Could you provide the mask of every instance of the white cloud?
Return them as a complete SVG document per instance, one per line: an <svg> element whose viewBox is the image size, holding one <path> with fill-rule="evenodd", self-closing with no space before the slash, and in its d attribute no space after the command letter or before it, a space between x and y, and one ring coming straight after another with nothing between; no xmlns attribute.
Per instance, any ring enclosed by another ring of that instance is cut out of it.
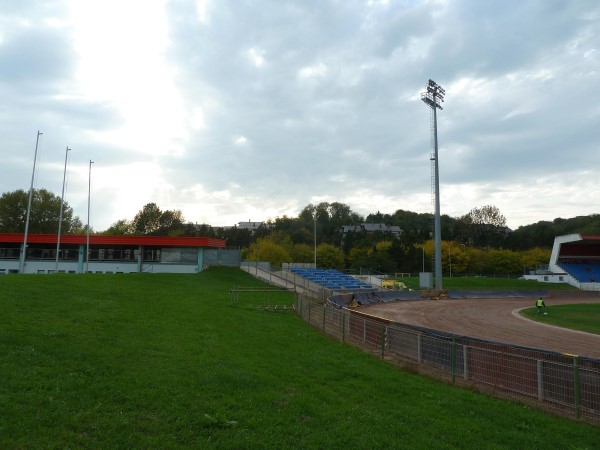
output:
<svg viewBox="0 0 600 450"><path fill-rule="evenodd" d="M207 18L207 12L209 1L210 0L196 0L196 12L199 22L204 23L206 22Z"/></svg>
<svg viewBox="0 0 600 450"><path fill-rule="evenodd" d="M105 0L92 2L71 2L75 49L79 55L77 75L81 97L109 104L117 110L121 119L121 126L108 131L95 131L95 137L107 143L116 142L141 153L157 155L184 151L180 143L188 138L184 123L184 112L180 95L173 81L174 76L165 59L165 52L169 42L164 0L149 2L141 0L126 2L115 0Z"/></svg>
<svg viewBox="0 0 600 450"><path fill-rule="evenodd" d="M331 201L345 202L358 212L431 211L430 111L419 99L430 77L446 88L446 102L438 115L442 213L461 216L473 207L496 203L512 227L552 217L599 213L590 193L598 190L600 155L597 136L598 102L595 86L600 67L599 49L600 7L588 2L562 2L541 8L534 2L497 3L464 1L336 2L325 0L317 5L269 1L259 8L254 3L199 0L193 2L92 0L66 2L7 3L0 8L0 94L10 108L0 111L0 133L5 166L0 188L4 192L28 186L35 130L44 130L44 162L38 170L37 185L59 192L65 145L73 147L69 199L79 217L85 217L87 194L87 161L93 158L93 228L102 229L121 218L130 218L149 201L165 209L181 209L188 220L227 226L242 220L264 220L285 214L294 216L310 202Z"/></svg>
<svg viewBox="0 0 600 450"><path fill-rule="evenodd" d="M298 77L302 78L324 77L327 73L327 67L324 63L320 62L313 65L301 68L298 73Z"/></svg>
<svg viewBox="0 0 600 450"><path fill-rule="evenodd" d="M247 54L251 61L255 67L260 67L264 65L265 64L265 60L264 55L265 55L265 51L254 47L248 50Z"/></svg>

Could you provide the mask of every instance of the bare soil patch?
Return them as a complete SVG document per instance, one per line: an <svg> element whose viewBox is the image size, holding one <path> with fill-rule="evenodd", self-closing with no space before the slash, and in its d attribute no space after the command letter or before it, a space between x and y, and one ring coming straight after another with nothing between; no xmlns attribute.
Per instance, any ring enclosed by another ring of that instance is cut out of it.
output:
<svg viewBox="0 0 600 450"><path fill-rule="evenodd" d="M400 323L416 325L460 335L527 347L600 359L600 335L566 329L543 323L543 319L539 321L534 321L524 318L517 312L521 309L534 306L535 298L505 298L501 299L490 299L401 301L390 303L381 303L364 306L359 309L361 312ZM600 303L600 298L568 298L544 298L548 312L552 315L552 305L587 303Z"/></svg>

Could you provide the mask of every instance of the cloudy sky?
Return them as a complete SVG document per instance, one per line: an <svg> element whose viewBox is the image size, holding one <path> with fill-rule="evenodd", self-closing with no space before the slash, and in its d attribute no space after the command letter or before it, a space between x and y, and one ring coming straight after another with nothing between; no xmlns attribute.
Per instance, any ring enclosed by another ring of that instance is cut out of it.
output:
<svg viewBox="0 0 600 450"><path fill-rule="evenodd" d="M342 201L360 214L406 210L431 213L430 109L419 99L430 77L446 89L446 98L438 117L441 213L456 217L484 204L498 206L512 228L545 220L600 213L600 3L595 0L149 0L1 0L0 7L0 111L1 193L30 187L37 131L41 130L35 186L61 194L66 146L70 147L66 199L85 224L87 216L88 176L91 159L91 226L99 232L120 219L131 219L146 203L155 202L162 209L180 209L188 221L222 226L296 215L309 203Z"/></svg>

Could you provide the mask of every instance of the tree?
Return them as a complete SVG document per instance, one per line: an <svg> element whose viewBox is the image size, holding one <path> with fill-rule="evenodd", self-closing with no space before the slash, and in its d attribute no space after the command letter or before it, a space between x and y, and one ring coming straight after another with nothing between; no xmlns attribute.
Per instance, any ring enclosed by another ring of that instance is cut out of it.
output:
<svg viewBox="0 0 600 450"><path fill-rule="evenodd" d="M133 227L132 222L125 219L121 219L111 225L108 229L100 234L119 236L125 235L129 235L133 234Z"/></svg>
<svg viewBox="0 0 600 450"><path fill-rule="evenodd" d="M275 266L280 266L285 262L287 263L292 262L290 256L283 246L275 243L266 238L262 238L250 245L248 252L246 256L246 261L268 262Z"/></svg>
<svg viewBox="0 0 600 450"><path fill-rule="evenodd" d="M222 239L226 240L228 246L237 247L247 248L251 243L253 239L252 234L250 230L244 228L240 229L236 227L231 227L227 228L217 228L215 231L215 236Z"/></svg>
<svg viewBox="0 0 600 450"><path fill-rule="evenodd" d="M525 269L535 269L541 265L547 265L550 259L551 253L551 249L547 249L536 247L520 253L521 259L521 266Z"/></svg>
<svg viewBox="0 0 600 450"><path fill-rule="evenodd" d="M183 234L184 228L184 220L182 212L179 210L167 210L162 212L159 219L160 225L159 231L158 231L160 235L167 235L171 236Z"/></svg>
<svg viewBox="0 0 600 450"><path fill-rule="evenodd" d="M57 233L60 213L61 198L44 189L33 189L28 232L33 233ZM0 198L0 232L24 232L25 230L29 193L23 190L17 190L12 192L4 193ZM83 228L80 219L74 215L72 208L64 201L61 233L69 234L82 232Z"/></svg>
<svg viewBox="0 0 600 450"><path fill-rule="evenodd" d="M356 270L362 269L364 267L366 268L368 264L367 260L369 251L369 247L365 247L353 246L349 251L347 255L347 259L349 268Z"/></svg>
<svg viewBox="0 0 600 450"><path fill-rule="evenodd" d="M465 273L468 267L470 259L470 256L464 245L458 245L452 241L443 241L442 244L443 267L447 267L448 273Z"/></svg>
<svg viewBox="0 0 600 450"><path fill-rule="evenodd" d="M329 244L324 243L317 246L317 263L319 267L328 268L342 269L344 266L344 257L343 253L340 249Z"/></svg>
<svg viewBox="0 0 600 450"><path fill-rule="evenodd" d="M506 220L497 207L489 205L487 205L480 208L476 207L471 210L467 215L470 222L475 224L490 225L497 227L502 227L506 226Z"/></svg>
<svg viewBox="0 0 600 450"><path fill-rule="evenodd" d="M468 213L459 219L460 223L456 225L456 229L455 233L458 239L463 243L480 247L501 246L503 241L506 236L506 220L497 207L489 205L481 207L475 207Z"/></svg>
<svg viewBox="0 0 600 450"><path fill-rule="evenodd" d="M161 235L161 236L182 234L184 222L183 216L181 210L167 210L163 211L154 203L149 203L144 206L142 210L137 213L132 222L132 228L133 234L144 235Z"/></svg>
<svg viewBox="0 0 600 450"><path fill-rule="evenodd" d="M499 250L493 249L488 252L488 265L494 273L505 274L515 274L522 273L523 269L521 263L521 259L519 254L513 251L507 250Z"/></svg>
<svg viewBox="0 0 600 450"><path fill-rule="evenodd" d="M363 261L364 267L366 267L377 272L389 274L395 272L395 264L390 255L389 251L392 246L392 241L380 241L373 246L368 252L366 259Z"/></svg>
<svg viewBox="0 0 600 450"><path fill-rule="evenodd" d="M294 244L293 248L291 249L290 254L292 262L303 263L310 263L314 261L314 249L306 244Z"/></svg>
<svg viewBox="0 0 600 450"><path fill-rule="evenodd" d="M134 234L145 235L150 235L157 231L160 227L160 217L162 212L156 203L148 203L135 216L132 223Z"/></svg>

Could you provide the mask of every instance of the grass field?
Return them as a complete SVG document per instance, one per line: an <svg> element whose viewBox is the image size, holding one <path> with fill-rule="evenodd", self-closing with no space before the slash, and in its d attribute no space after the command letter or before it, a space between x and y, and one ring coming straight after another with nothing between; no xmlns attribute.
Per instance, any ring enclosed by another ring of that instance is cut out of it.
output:
<svg viewBox="0 0 600 450"><path fill-rule="evenodd" d="M256 309L265 302L264 294L244 294L232 305L229 290L232 286L262 286L259 282L237 269L212 269L197 275L142 274L110 275L15 275L0 277L0 448L23 449L56 448L342 449L595 449L600 444L600 427L550 416L529 407L491 398L410 373L319 334L294 314ZM292 298L272 296L270 302L290 303Z"/></svg>
<svg viewBox="0 0 600 450"><path fill-rule="evenodd" d="M587 332L591 333L600 334L600 304L572 304L568 305L548 305L545 310L548 315L536 316L537 309L534 307L523 310L521 313L528 318L563 327Z"/></svg>

